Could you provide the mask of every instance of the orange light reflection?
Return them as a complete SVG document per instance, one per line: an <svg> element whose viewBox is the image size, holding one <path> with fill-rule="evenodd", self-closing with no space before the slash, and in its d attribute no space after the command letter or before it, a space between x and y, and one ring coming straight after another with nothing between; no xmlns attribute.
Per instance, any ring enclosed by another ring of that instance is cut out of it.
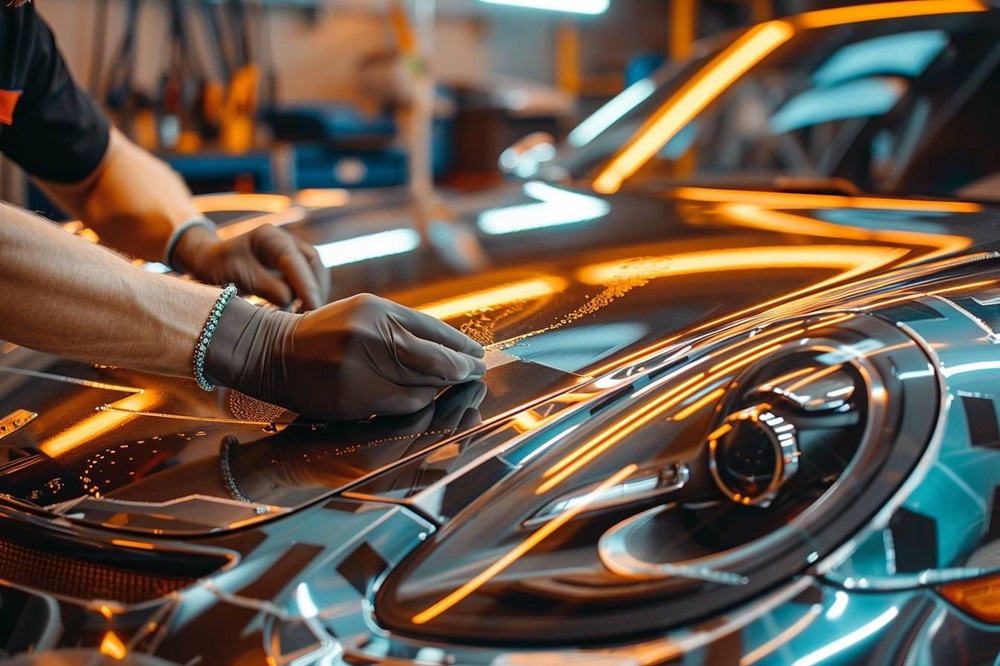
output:
<svg viewBox="0 0 1000 666"><path fill-rule="evenodd" d="M218 236L223 239L227 239L247 233L262 226L268 225L279 227L305 220L305 209L297 207L293 207L282 211L255 216L219 227Z"/></svg>
<svg viewBox="0 0 1000 666"><path fill-rule="evenodd" d="M884 265L906 254L905 250L883 246L823 245L803 245L797 246L755 247L715 250L609 262L587 266L577 273L577 278L586 284L603 285L630 277L652 279L697 273L737 270L771 270L783 268L819 268L844 269L848 272L873 269Z"/></svg>
<svg viewBox="0 0 1000 666"><path fill-rule="evenodd" d="M725 392L725 388L720 387L678 412L672 417L674 421L680 421L695 413L702 408L720 398Z"/></svg>
<svg viewBox="0 0 1000 666"><path fill-rule="evenodd" d="M117 660L123 660L127 655L127 649L119 637L113 631L108 631L105 635L100 646L100 652L105 655Z"/></svg>
<svg viewBox="0 0 1000 666"><path fill-rule="evenodd" d="M793 392L821 378L832 374L840 370L844 366L841 364L836 364L827 367L801 379L787 388L788 392Z"/></svg>
<svg viewBox="0 0 1000 666"><path fill-rule="evenodd" d="M826 27L886 19L957 13L980 12L988 9L985 5L975 0L912 0L835 8L804 13L791 19L797 27L807 29Z"/></svg>
<svg viewBox="0 0 1000 666"><path fill-rule="evenodd" d="M816 604L802 617L784 630L741 658L738 666L751 666L786 644L809 627L822 612L822 605Z"/></svg>
<svg viewBox="0 0 1000 666"><path fill-rule="evenodd" d="M928 291L929 294L937 295L973 289L981 287L992 286L997 286L997 280L990 279L969 283L962 284L957 286L931 290Z"/></svg>
<svg viewBox="0 0 1000 666"><path fill-rule="evenodd" d="M689 388L694 391L710 385L726 373L734 372L779 348L782 343L802 333L804 329L798 328L787 332L773 340L773 344L763 350L752 349L742 353L738 357L717 365L708 372L689 379L653 400L642 408L631 413L612 425L579 448L571 452L544 473L543 478L549 478L535 490L537 496L546 493L602 454L619 443L632 433L681 402L687 395L684 391Z"/></svg>
<svg viewBox="0 0 1000 666"><path fill-rule="evenodd" d="M754 204L771 208L794 209L815 209L838 208L913 211L917 212L966 213L982 212L982 205L968 202L937 200L903 199L884 197L855 197L839 195L812 194L691 187L682 187L673 191L673 196L680 199L704 202Z"/></svg>
<svg viewBox="0 0 1000 666"><path fill-rule="evenodd" d="M705 374L699 374L671 388L643 407L627 415L623 420L612 425L609 429L565 456L543 473L543 478L548 478L558 474L568 466L600 444L608 436L612 435L615 430L643 417L656 409L664 402L669 402L674 396L700 381Z"/></svg>
<svg viewBox="0 0 1000 666"><path fill-rule="evenodd" d="M521 543L495 562L481 573L437 603L413 617L412 622L418 625L426 623L457 604L527 553L545 539L584 510L605 491L621 483L638 469L638 465L630 464L603 482L583 498L581 502L547 522Z"/></svg>
<svg viewBox="0 0 1000 666"><path fill-rule="evenodd" d="M122 547L133 548L147 550L153 550L155 549L153 545L149 543L120 539L114 539L110 542L114 545Z"/></svg>
<svg viewBox="0 0 1000 666"><path fill-rule="evenodd" d="M715 366L710 370L714 374L722 374L732 368L743 367L750 362L774 352L780 348L781 344L773 344L763 349L752 349L741 353ZM805 329L795 329L794 334L800 334ZM783 340L789 336L782 336Z"/></svg>
<svg viewBox="0 0 1000 666"><path fill-rule="evenodd" d="M545 297L564 290L567 286L567 281L554 277L545 277L506 284L501 286L471 293L461 296L416 307L423 312L443 320L477 311Z"/></svg>
<svg viewBox="0 0 1000 666"><path fill-rule="evenodd" d="M295 198L296 203L309 208L329 208L345 206L349 202L350 198L349 192L344 189L305 189L296 193Z"/></svg>
<svg viewBox="0 0 1000 666"><path fill-rule="evenodd" d="M816 370L817 368L809 366L804 368L790 372L775 378L767 383L766 386L775 386L810 373Z"/></svg>
<svg viewBox="0 0 1000 666"><path fill-rule="evenodd" d="M112 430L137 417L137 414L107 411L101 411L83 420L60 433L44 441L39 447L49 457L55 458L68 453L81 444ZM116 402L112 405L135 411L149 411L160 403L160 398L153 392L142 392L131 395Z"/></svg>
<svg viewBox="0 0 1000 666"><path fill-rule="evenodd" d="M291 206L291 199L285 195L267 194L251 194L230 193L226 194L201 195L194 198L195 205L202 213L213 212L246 211L273 213L283 211Z"/></svg>
<svg viewBox="0 0 1000 666"><path fill-rule="evenodd" d="M648 120L638 132L610 162L594 180L593 187L598 193L609 194L618 190L624 180L632 175L700 112L713 101L734 81L793 36L795 30L786 21L771 21L752 27L686 83Z"/></svg>
<svg viewBox="0 0 1000 666"><path fill-rule="evenodd" d="M934 252L921 256L925 259L958 252L972 245L972 239L965 236L950 235L907 230L885 229L868 229L826 222L809 217L776 211L745 204L725 204L719 207L723 212L728 213L729 219L740 226L757 228L789 234L815 235L824 238L838 238L867 241L875 241L937 248Z"/></svg>
<svg viewBox="0 0 1000 666"><path fill-rule="evenodd" d="M816 324L811 325L806 328L806 331L810 331L827 327L849 320L857 316L856 314L851 313L834 316L826 319Z"/></svg>

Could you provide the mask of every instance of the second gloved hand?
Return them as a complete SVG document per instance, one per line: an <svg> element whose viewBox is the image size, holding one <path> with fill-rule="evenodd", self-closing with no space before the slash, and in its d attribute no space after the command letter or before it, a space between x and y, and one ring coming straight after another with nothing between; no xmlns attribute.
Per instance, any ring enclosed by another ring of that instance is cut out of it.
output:
<svg viewBox="0 0 1000 666"><path fill-rule="evenodd" d="M414 412L429 404L440 389L448 385L478 379L486 372L482 348L470 338L435 318L375 296L363 294L336 302L302 316L259 308L236 298L225 309L207 351L205 371L210 381L233 388L254 397L317 419L359 419L375 414L405 414Z"/></svg>
<svg viewBox="0 0 1000 666"><path fill-rule="evenodd" d="M310 310L323 306L330 294L330 276L314 247L279 228L269 225L264 225L246 233L221 241L214 232L201 226L194 226L182 235L173 254L173 266L209 284L223 285L232 281L243 292L255 294L283 307L288 306L296 298L301 299L304 309Z"/></svg>

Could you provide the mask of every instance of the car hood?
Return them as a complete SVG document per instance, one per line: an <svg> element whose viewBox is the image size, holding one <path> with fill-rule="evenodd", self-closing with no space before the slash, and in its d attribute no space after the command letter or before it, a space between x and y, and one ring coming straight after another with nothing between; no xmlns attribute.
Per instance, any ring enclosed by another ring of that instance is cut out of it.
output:
<svg viewBox="0 0 1000 666"><path fill-rule="evenodd" d="M24 510L121 531L171 535L225 531L285 514L342 490L349 490L463 436L519 421L523 431L539 418L532 407L560 396L599 401L606 392L592 382L657 354L668 355L712 336L751 330L857 293L889 287L895 275L911 275L943 261L983 255L998 227L989 211L964 203L749 192L689 188L656 196L620 195L608 199L543 183L528 183L414 206L390 197L359 199L344 206L310 209L295 204L260 215L228 215L240 229L275 219L316 246L332 270L338 295L371 290L442 318L484 344L490 369L482 382L454 388L418 414L353 423L317 424L231 391L205 395L190 381L155 377L119 368L76 364L7 345L0 356L0 418L5 418L3 481L10 500ZM404 476L395 479L397 495L428 482Z"/></svg>
<svg viewBox="0 0 1000 666"><path fill-rule="evenodd" d="M325 252L342 295L369 288L447 320L491 349L579 374L590 374L658 344L775 314L779 307L799 308L807 297L921 263L992 250L990 237L997 229L996 214L972 203L758 192L686 187L656 196L627 194L604 198L539 182L503 187L481 195L447 198L430 206L351 208L316 213L297 229ZM378 247L378 243L411 233L413 243ZM365 249L346 244L368 237L375 247ZM384 251L386 256L357 260Z"/></svg>

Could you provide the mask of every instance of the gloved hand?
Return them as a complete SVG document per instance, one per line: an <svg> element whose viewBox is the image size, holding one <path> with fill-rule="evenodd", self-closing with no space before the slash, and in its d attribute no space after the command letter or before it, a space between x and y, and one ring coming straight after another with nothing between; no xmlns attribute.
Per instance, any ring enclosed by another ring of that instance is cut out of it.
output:
<svg viewBox="0 0 1000 666"><path fill-rule="evenodd" d="M322 263L316 249L306 242L296 239L284 230L270 225L264 225L246 233L227 240L221 240L209 229L199 226L192 227L181 236L172 255L173 266L209 284L222 285L232 282L243 292L255 294L283 307L288 306L296 298L302 299L304 309L311 310L321 306L329 299L330 284L329 271Z"/></svg>
<svg viewBox="0 0 1000 666"><path fill-rule="evenodd" d="M325 420L359 419L374 415L410 414L429 404L440 389L448 385L478 379L486 372L482 347L457 330L428 315L366 293L332 303L316 311L299 315L259 308L241 299L234 299L226 306L206 353L205 373L209 380L310 417Z"/></svg>

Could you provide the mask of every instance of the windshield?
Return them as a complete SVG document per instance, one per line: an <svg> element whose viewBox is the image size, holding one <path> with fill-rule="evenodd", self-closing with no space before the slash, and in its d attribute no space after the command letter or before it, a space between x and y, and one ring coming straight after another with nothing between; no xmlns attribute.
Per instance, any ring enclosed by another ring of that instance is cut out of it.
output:
<svg viewBox="0 0 1000 666"><path fill-rule="evenodd" d="M805 16L764 24L717 42L683 66L668 66L634 84L574 129L547 170L592 182L597 192L691 181L724 184L773 183L780 177L828 188L895 194L991 197L993 174L1000 174L1000 125L994 121L995 102L1000 98L1000 14L992 11L933 15L806 28Z"/></svg>

